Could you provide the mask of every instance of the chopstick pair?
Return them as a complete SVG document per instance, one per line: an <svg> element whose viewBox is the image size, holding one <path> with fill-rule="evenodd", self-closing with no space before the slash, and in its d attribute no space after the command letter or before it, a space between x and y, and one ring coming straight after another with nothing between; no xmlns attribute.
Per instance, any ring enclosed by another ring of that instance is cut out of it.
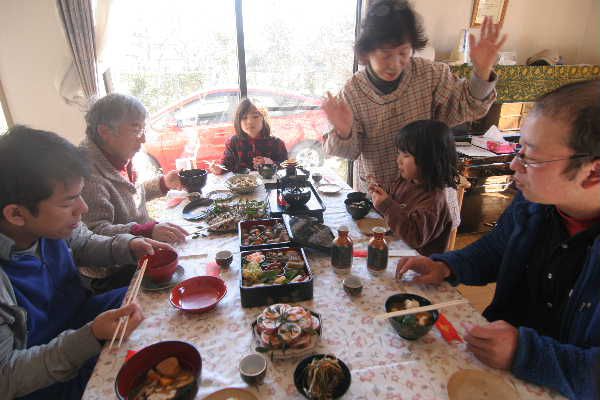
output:
<svg viewBox="0 0 600 400"><path fill-rule="evenodd" d="M465 299L455 300L419 307L386 313L379 314L374 317L375 320L382 320L390 318L395 317L413 314L423 312L435 310L446 307L455 306L465 304L469 302Z"/></svg>
<svg viewBox="0 0 600 400"><path fill-rule="evenodd" d="M143 263L135 280L131 291L127 295L125 305L131 304L137 297L141 284L148 262L148 258L146 257L143 262ZM121 346L124 337L126 332L129 316L125 316L120 318L116 329L114 333L111 341L109 345L109 350L112 349L113 345L120 330L121 332L119 340L117 346L117 348Z"/></svg>
<svg viewBox="0 0 600 400"><path fill-rule="evenodd" d="M210 162L210 161L206 163L209 164L210 167L215 166L216 166L225 171L229 171L229 169L225 166L221 164L214 162Z"/></svg>

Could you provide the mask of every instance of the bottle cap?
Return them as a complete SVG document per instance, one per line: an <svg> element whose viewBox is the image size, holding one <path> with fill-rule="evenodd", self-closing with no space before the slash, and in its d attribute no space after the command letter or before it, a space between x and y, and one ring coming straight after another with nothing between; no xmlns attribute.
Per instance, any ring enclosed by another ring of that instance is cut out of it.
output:
<svg viewBox="0 0 600 400"><path fill-rule="evenodd" d="M349 228L347 226L343 225L338 228L338 231L343 232L349 232Z"/></svg>
<svg viewBox="0 0 600 400"><path fill-rule="evenodd" d="M386 233L386 229L385 228L380 226L375 226L377 227L373 227L372 230L373 233Z"/></svg>

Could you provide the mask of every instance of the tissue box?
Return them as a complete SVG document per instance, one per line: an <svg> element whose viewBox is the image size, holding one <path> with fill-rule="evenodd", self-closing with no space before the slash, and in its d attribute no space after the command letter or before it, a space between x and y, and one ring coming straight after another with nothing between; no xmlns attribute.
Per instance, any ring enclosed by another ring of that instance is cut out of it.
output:
<svg viewBox="0 0 600 400"><path fill-rule="evenodd" d="M484 148L498 154L503 154L512 153L516 151L517 144L505 141L501 141L491 140L485 137L471 137L471 143L476 146Z"/></svg>

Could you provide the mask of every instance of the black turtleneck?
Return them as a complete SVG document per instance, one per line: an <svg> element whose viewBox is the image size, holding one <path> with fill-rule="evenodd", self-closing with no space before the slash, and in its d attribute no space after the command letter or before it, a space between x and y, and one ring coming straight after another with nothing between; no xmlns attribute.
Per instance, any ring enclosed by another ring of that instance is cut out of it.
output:
<svg viewBox="0 0 600 400"><path fill-rule="evenodd" d="M381 92L385 95L390 94L398 88L399 84L402 79L402 73L398 78L393 81L388 81L384 80L377 76L369 64L367 64L366 69L367 76L370 82Z"/></svg>

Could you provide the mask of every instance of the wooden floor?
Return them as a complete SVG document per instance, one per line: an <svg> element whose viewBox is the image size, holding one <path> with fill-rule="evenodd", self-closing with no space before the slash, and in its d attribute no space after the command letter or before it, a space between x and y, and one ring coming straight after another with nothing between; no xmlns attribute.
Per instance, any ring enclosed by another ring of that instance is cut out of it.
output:
<svg viewBox="0 0 600 400"><path fill-rule="evenodd" d="M495 284L490 284L485 286L475 286L459 285L458 289L464 297L468 299L471 304L481 313L491 301L495 290ZM455 249L460 249L479 239L483 235L479 233L473 234L458 234L455 245Z"/></svg>

